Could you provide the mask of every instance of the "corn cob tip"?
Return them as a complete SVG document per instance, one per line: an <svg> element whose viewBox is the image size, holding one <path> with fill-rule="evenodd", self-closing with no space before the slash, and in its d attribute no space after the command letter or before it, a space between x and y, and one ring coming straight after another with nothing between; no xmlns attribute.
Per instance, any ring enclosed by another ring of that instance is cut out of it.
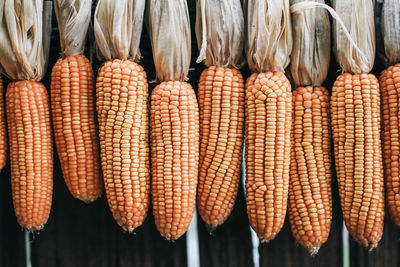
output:
<svg viewBox="0 0 400 267"><path fill-rule="evenodd" d="M213 235L215 230L216 230L217 226L215 225L210 224L206 224L206 228L210 235Z"/></svg>
<svg viewBox="0 0 400 267"><path fill-rule="evenodd" d="M270 242L272 240L268 238L260 238L260 242L263 244L266 244Z"/></svg>
<svg viewBox="0 0 400 267"><path fill-rule="evenodd" d="M86 198L81 198L80 200L86 204L88 204L92 203L101 197L101 194L97 196L94 196Z"/></svg>
<svg viewBox="0 0 400 267"><path fill-rule="evenodd" d="M22 228L21 226L21 230L27 229L26 230L29 232L34 235L35 232L38 232L44 228L44 224L41 225L33 226L32 226L28 228L23 226Z"/></svg>
<svg viewBox="0 0 400 267"><path fill-rule="evenodd" d="M308 250L310 254L310 256L315 256L318 252L320 248L319 245L318 247L314 247Z"/></svg>
<svg viewBox="0 0 400 267"><path fill-rule="evenodd" d="M134 227L130 225L123 224L119 226L121 226L121 227L124 231L129 233L130 234L134 233L135 228Z"/></svg>
<svg viewBox="0 0 400 267"><path fill-rule="evenodd" d="M368 246L366 247L369 255L369 253L370 253L377 247L378 243L368 242Z"/></svg>

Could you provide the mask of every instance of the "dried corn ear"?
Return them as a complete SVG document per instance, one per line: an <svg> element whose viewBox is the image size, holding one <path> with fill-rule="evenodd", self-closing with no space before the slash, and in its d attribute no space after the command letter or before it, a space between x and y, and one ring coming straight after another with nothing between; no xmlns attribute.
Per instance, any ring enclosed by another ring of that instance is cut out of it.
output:
<svg viewBox="0 0 400 267"><path fill-rule="evenodd" d="M48 97L46 89L42 83L31 81L19 81L10 83L7 88L6 99L7 118L9 135L11 175L11 180L14 208L18 223L23 227L32 231L42 229L48 219L51 207L53 184L53 155L50 110Z"/></svg>
<svg viewBox="0 0 400 267"><path fill-rule="evenodd" d="M94 78L92 67L88 59L82 55L70 56L64 59L59 59L53 69L51 79L51 103L53 124L56 146L62 169L64 179L70 192L74 197L87 202L92 202L101 196L102 190L99 149L99 145L97 137L97 128L95 118L95 101Z"/></svg>
<svg viewBox="0 0 400 267"><path fill-rule="evenodd" d="M236 197L240 176L242 144L244 125L244 98L245 92L243 78L240 72L235 69L211 66L203 71L201 75L198 89L199 95L200 123L200 153L199 174L198 197L197 195L199 213L211 232L228 218L233 208Z"/></svg>
<svg viewBox="0 0 400 267"><path fill-rule="evenodd" d="M195 94L189 83L176 81L161 82L153 91L151 98L151 141L152 181L152 196L153 212L156 226L162 236L170 240L175 240L184 234L189 226L194 212L198 179L199 139L199 119L198 106Z"/></svg>
<svg viewBox="0 0 400 267"><path fill-rule="evenodd" d="M0 170L2 170L6 164L7 158L8 147L7 136L6 121L5 116L6 118L5 111L4 95L3 86L3 82L1 74L0 75Z"/></svg>
<svg viewBox="0 0 400 267"><path fill-rule="evenodd" d="M400 64L396 64L383 71L380 77L380 82L382 99L383 139L383 150L385 169L387 200L388 210L391 217L396 224L400 226L400 173L399 168L400 158L399 143L400 115L399 111L400 107L399 102L400 97L399 93L400 85Z"/></svg>
<svg viewBox="0 0 400 267"><path fill-rule="evenodd" d="M354 238L365 247L372 249L376 247L382 235L384 219L384 194L382 156L380 136L380 95L378 82L375 76L370 74L353 75L345 72L337 78L332 89L331 108L332 126L336 169L343 216L347 229Z"/></svg>
<svg viewBox="0 0 400 267"><path fill-rule="evenodd" d="M281 229L285 219L287 206L289 182L290 140L290 134L292 117L292 96L290 83L283 73L278 72L253 73L248 79L246 85L246 192L247 210L251 226L255 231L262 242L267 242L275 238Z"/></svg>
<svg viewBox="0 0 400 267"><path fill-rule="evenodd" d="M329 117L329 95L327 90L323 87L308 87L298 87L293 93L293 107L291 141L291 160L289 194L289 216L291 228L296 241L301 245L309 250L311 254L316 254L321 246L327 239L329 235L332 216L331 168L331 145Z"/></svg>
<svg viewBox="0 0 400 267"><path fill-rule="evenodd" d="M150 179L149 175L148 112L148 86L146 74L141 66L131 61L117 59L112 61L106 61L99 71L96 86L96 93L99 128L101 161L108 204L117 223L125 230L131 232L142 224L147 214L149 199Z"/></svg>

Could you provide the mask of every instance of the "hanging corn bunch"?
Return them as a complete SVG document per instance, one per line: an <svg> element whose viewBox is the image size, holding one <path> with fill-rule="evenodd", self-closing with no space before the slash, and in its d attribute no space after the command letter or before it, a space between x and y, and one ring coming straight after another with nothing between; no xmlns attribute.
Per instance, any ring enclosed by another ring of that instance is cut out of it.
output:
<svg viewBox="0 0 400 267"><path fill-rule="evenodd" d="M14 208L18 223L23 227L31 231L40 230L48 220L51 207L53 184L53 159L52 138L49 101L46 88L39 82L45 73L49 49L51 5L40 0L26 0L22 1L4 0L0 5L0 62L4 69L4 73L13 80L8 86L6 96L6 104L10 151L11 179Z"/></svg>
<svg viewBox="0 0 400 267"><path fill-rule="evenodd" d="M289 191L289 215L292 232L297 242L310 251L311 255L316 254L321 245L328 239L332 217L331 168L331 159L329 113L329 95L327 89L321 86L327 75L329 67L331 43L330 38L330 22L326 10L315 7L312 3L301 0L291 0L291 6L294 42L291 57L291 72L296 88L293 94L293 104L291 142L291 159ZM324 0L313 0L318 3L324 3Z"/></svg>
<svg viewBox="0 0 400 267"><path fill-rule="evenodd" d="M399 135L400 123L400 44L399 40L400 36L400 2L396 0L384 0L381 19L381 31L384 44L383 62L389 67L381 73L380 79L380 85L382 97L383 133L383 140L385 172L388 211L393 221L400 227L400 171L399 167L400 159L399 151L400 147L399 145L400 139Z"/></svg>
<svg viewBox="0 0 400 267"><path fill-rule="evenodd" d="M337 0L332 2L336 11L343 20L345 26L350 33L351 39L347 36L337 20L334 24L334 51L337 59L344 72L336 80L332 89L331 107L332 113L332 127L334 144L336 168L343 215L346 226L351 235L361 244L370 250L376 247L382 235L384 219L384 196L383 173L380 133L380 95L378 81L374 75L369 73L373 65L375 54L375 38L373 0Z"/></svg>
<svg viewBox="0 0 400 267"><path fill-rule="evenodd" d="M3 85L3 81L1 73L1 69L0 72L0 170L2 170L6 164L7 158L8 147L7 144L7 131L6 127L5 110L4 96Z"/></svg>
<svg viewBox="0 0 400 267"><path fill-rule="evenodd" d="M289 0L270 0L264 1L246 0L247 28L246 51L248 64L253 74L248 79L246 83L245 111L246 117L246 197L248 217L251 225L262 242L267 242L275 238L283 226L286 214L288 196L289 180L290 145L290 136L292 109L292 96L290 83L283 72L285 68L289 63L289 58L292 48L291 20L289 10Z"/></svg>
<svg viewBox="0 0 400 267"><path fill-rule="evenodd" d="M200 146L199 179L197 200L199 213L210 232L214 230L226 220L232 211L236 197L240 176L242 146L244 122L244 98L245 94L243 77L238 69L244 65L243 49L244 45L244 20L240 0L199 0L197 4L196 32L200 54L198 62L204 60L207 67L201 74L198 90L200 117Z"/></svg>
<svg viewBox="0 0 400 267"><path fill-rule="evenodd" d="M141 66L133 61L140 59L139 46L144 12L145 0L99 0L96 8L94 22L94 30L96 41L96 45L99 56L107 60L99 70L96 85L96 108L98 113L101 161L108 204L117 223L126 231L131 232L142 224L147 214L149 199L150 179L149 175L148 104L148 84L146 74Z"/></svg>
<svg viewBox="0 0 400 267"><path fill-rule="evenodd" d="M198 179L199 139L199 111L196 96L190 84L184 82L189 71L191 42L188 10L186 0L167 0L163 1L149 0L149 30L157 76L161 83L154 88L151 97L151 152L152 174L152 196L153 212L156 226L162 236L170 240L176 240L186 232L194 212L196 197L196 190Z"/></svg>
<svg viewBox="0 0 400 267"><path fill-rule="evenodd" d="M96 129L95 112L95 96L93 71L89 61L83 54L86 34L90 19L92 0L54 0L60 35L61 53L62 58L59 59L53 69L51 79L51 104L54 134L58 153L65 182L69 190L74 197L86 202L92 202L101 196L102 190L99 149Z"/></svg>

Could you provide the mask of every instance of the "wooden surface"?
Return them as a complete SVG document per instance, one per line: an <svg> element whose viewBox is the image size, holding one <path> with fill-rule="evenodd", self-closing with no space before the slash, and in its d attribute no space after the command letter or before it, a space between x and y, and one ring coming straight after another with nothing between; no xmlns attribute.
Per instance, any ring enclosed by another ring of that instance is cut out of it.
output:
<svg viewBox="0 0 400 267"><path fill-rule="evenodd" d="M0 266L8 267L9 266L21 267L26 265L25 256L25 244L24 233L20 226L18 225L14 214L11 195L10 172L9 163L0 173Z"/></svg>
<svg viewBox="0 0 400 267"><path fill-rule="evenodd" d="M113 220L104 196L94 203L88 205L72 198L67 189L63 180L58 160L56 157L54 172L54 192L52 209L49 221L39 233L25 235L17 223L12 208L9 165L0 173L0 267L26 266L26 247L31 249L31 263L33 267L96 266L102 267L149 266L182 267L187 266L186 240L185 236L172 244L160 236L154 225L151 209L144 225L131 234L124 233ZM253 250L246 212L245 198L241 187L233 213L224 225L217 229L212 236L208 234L200 217L197 218L197 228L199 237L200 263L202 267L254 266L253 257ZM331 232L328 242L322 246L318 255L311 257L306 250L296 245L291 233L288 221L276 239L259 247L259 266L281 266L285 267L306 266L342 266L343 261L342 230L342 220L336 182L334 178L334 214ZM350 251L349 266L400 266L399 229L387 217L384 235L378 249L369 254L350 238ZM192 68L189 74L190 82L196 91L200 74L204 67L194 63L198 53L193 29L194 25L194 1L190 0L189 5L192 27ZM142 59L141 64L147 72L149 81L154 79L155 75L149 39L146 30L144 30L141 45ZM49 88L51 68L59 56L58 34L56 24L53 24L51 55L48 72L43 82ZM326 85L329 89L338 74L339 68L332 57L331 69ZM93 59L90 53L93 39L89 38L86 54ZM93 66L96 73L101 63L94 59ZM382 68L378 60L374 72L379 73ZM243 70L244 77L248 78L249 70ZM157 84L153 83L149 85L151 89Z"/></svg>
<svg viewBox="0 0 400 267"><path fill-rule="evenodd" d="M70 266L105 267L140 266L186 266L186 250L184 237L174 243L170 243L160 236L155 227L150 213L143 226L137 229L134 234L124 233L113 219L106 202L105 197L89 205L72 198L68 191L60 174L60 166L56 163L55 170L55 185L52 215L44 230L43 229L32 244L32 254L33 266L64 267Z"/></svg>
<svg viewBox="0 0 400 267"><path fill-rule="evenodd" d="M282 230L279 234L276 239L267 244L262 244L259 246L260 260L260 266L271 266L294 267L312 266L315 267L337 267L342 266L343 262L342 255L343 246L342 245L342 217L339 204L334 204L333 209L334 211L330 234L327 242L323 245L321 247L317 255L311 257L308 251L296 244L291 232L288 217ZM337 192L334 196L334 203L339 203Z"/></svg>
<svg viewBox="0 0 400 267"><path fill-rule="evenodd" d="M198 229L200 253L200 259L201 267L215 266L216 267L230 267L253 266L252 249L251 238L248 219L247 220L245 201L242 185L240 186L237 198L233 212L226 222L220 227L216 229L212 236L209 234L200 216L198 216Z"/></svg>
<svg viewBox="0 0 400 267"><path fill-rule="evenodd" d="M351 266L357 266L376 267L374 266L385 267L400 266L400 257L399 259L400 251L400 232L399 228L393 223L387 215L385 219L384 233L382 238L377 248L370 253L360 246L353 240L351 238L350 245L350 260Z"/></svg>

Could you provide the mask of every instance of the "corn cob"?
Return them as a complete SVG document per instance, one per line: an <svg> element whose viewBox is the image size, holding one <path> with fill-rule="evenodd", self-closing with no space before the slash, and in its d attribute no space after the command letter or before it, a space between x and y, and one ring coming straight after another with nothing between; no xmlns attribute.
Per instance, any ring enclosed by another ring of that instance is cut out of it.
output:
<svg viewBox="0 0 400 267"><path fill-rule="evenodd" d="M289 181L290 139L292 103L291 86L284 74L280 72L253 73L248 79L246 85L246 184L246 196L248 216L252 227L262 242L267 242L275 238L282 227L285 219L287 204Z"/></svg>
<svg viewBox="0 0 400 267"><path fill-rule="evenodd" d="M381 58L381 62L388 67L382 72L379 80L380 84L382 99L382 124L383 130L382 134L385 177L385 181L387 197L387 203L389 214L393 221L400 227L400 183L399 162L400 164L399 151L400 147L399 140L399 120L400 116L399 109L400 77L399 73L400 67L400 48L399 43L400 27L398 27L400 19L400 1L396 0L385 0L381 8L380 21L380 29L381 37L377 40L382 42L378 46L378 51L377 55Z"/></svg>
<svg viewBox="0 0 400 267"><path fill-rule="evenodd" d="M382 98L383 128L383 145L386 180L387 201L389 214L395 223L400 226L400 181L399 164L400 160L399 155L399 140L400 142L399 133L399 102L400 96L398 91L400 88L400 63L385 69L380 76L380 82Z"/></svg>
<svg viewBox="0 0 400 267"><path fill-rule="evenodd" d="M8 128L10 139L10 149L11 181L15 213L19 224L29 230L40 230L48 220L51 207L53 178L52 174L53 166L53 158L51 126L48 97L46 89L43 84L32 81L20 81L10 83L7 88L6 101Z"/></svg>
<svg viewBox="0 0 400 267"><path fill-rule="evenodd" d="M291 141L291 161L289 195L289 215L291 228L297 243L308 249L312 255L317 253L319 248L328 239L332 215L331 173L329 116L329 98L328 91L323 87L298 87L293 93L293 107Z"/></svg>
<svg viewBox="0 0 400 267"><path fill-rule="evenodd" d="M176 240L186 232L194 212L196 197L196 191L198 175L199 133L199 121L198 106L195 94L189 83L176 81L169 81L160 83L153 91L151 98L151 126L152 194L153 212L156 226L162 236L170 240Z"/></svg>
<svg viewBox="0 0 400 267"><path fill-rule="evenodd" d="M244 121L244 85L243 78L239 70L212 66L203 71L200 78L199 88L200 128L200 155L198 197L198 211L210 231L211 232L225 221L232 211L236 196L240 175L242 142Z"/></svg>
<svg viewBox="0 0 400 267"><path fill-rule="evenodd" d="M108 202L113 215L118 224L125 230L131 232L142 224L146 217L149 201L149 189L150 185L149 170L148 119L148 87L146 74L141 66L129 60L122 60L116 59L112 61L106 61L99 71L96 86L97 107L99 126L101 160L104 178L104 183Z"/></svg>
<svg viewBox="0 0 400 267"><path fill-rule="evenodd" d="M75 56L70 56L64 59L59 59L53 69L51 79L51 103L54 133L58 153L65 181L69 190L74 197L87 202L92 202L101 196L102 190L102 184L100 174L100 167L99 146L97 138L95 116L94 83L93 71L89 61L84 55L77 55Z"/></svg>
<svg viewBox="0 0 400 267"><path fill-rule="evenodd" d="M332 125L337 175L343 215L346 226L352 236L365 247L372 249L376 247L382 235L384 219L384 199L383 176L380 134L380 97L378 81L374 75L370 74L353 75L345 72L337 78L332 89L331 107L332 111Z"/></svg>
<svg viewBox="0 0 400 267"><path fill-rule="evenodd" d="M7 133L5 116L4 97L3 86L3 82L1 74L0 75L0 170L2 170L6 164L7 158L8 147L7 146Z"/></svg>

